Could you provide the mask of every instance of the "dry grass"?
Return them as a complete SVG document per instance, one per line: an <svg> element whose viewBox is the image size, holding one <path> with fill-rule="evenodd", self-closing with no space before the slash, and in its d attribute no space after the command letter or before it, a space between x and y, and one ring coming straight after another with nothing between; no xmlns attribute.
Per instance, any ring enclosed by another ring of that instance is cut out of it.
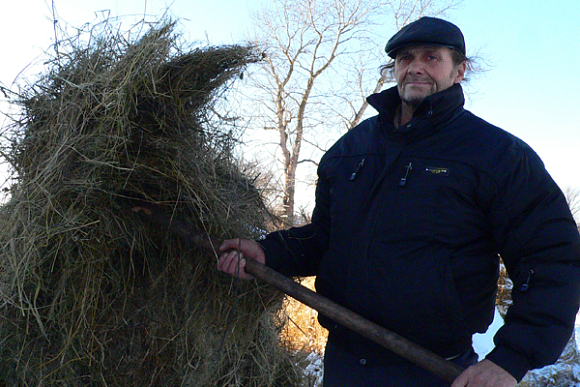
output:
<svg viewBox="0 0 580 387"><path fill-rule="evenodd" d="M0 208L0 384L14 386L290 386L298 383L298 371L293 367L290 352L279 344L281 295L255 282L239 284L215 270L215 257L190 246L163 231L144 223L130 209L133 197L149 201L215 235L254 237L268 216L251 178L239 171L231 153L236 141L234 130L214 113L218 101L223 102L225 92L246 65L259 59L249 48L238 46L183 49L171 21L153 25L136 40L106 22L81 35L59 41L59 53L48 62L46 71L38 81L21 91L18 103L23 109L11 128L4 128L5 156L14 168L16 179L8 202Z"/></svg>
<svg viewBox="0 0 580 387"><path fill-rule="evenodd" d="M281 339L285 342L287 347L294 351L296 355L296 363L306 371L302 382L302 387L317 387L322 386L322 382L323 366L322 362L328 334L328 331L319 324L317 319L319 315L317 311L291 298L287 298L285 304L284 316L287 320L281 333ZM301 284L314 291L314 277L303 278Z"/></svg>
<svg viewBox="0 0 580 387"><path fill-rule="evenodd" d="M282 336L296 351L314 352L322 355L327 341L328 331L321 326L318 322L318 312L315 310L289 297L286 301L286 311L289 320L282 332ZM314 291L314 276L303 279L301 284Z"/></svg>

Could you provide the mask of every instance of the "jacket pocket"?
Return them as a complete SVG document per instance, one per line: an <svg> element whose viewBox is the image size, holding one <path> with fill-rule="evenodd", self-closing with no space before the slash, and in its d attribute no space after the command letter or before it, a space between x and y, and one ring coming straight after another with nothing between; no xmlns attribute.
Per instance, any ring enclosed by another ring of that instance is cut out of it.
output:
<svg viewBox="0 0 580 387"><path fill-rule="evenodd" d="M445 352L445 348L454 348L456 342L465 342L468 335L461 305L455 286L449 263L445 260L436 260L425 248L397 257L389 257L390 246L383 244L377 244L377 250L358 277L351 276L352 289L360 288L360 295L353 294L348 303L356 306L361 314L366 315L388 328L430 349Z"/></svg>
<svg viewBox="0 0 580 387"><path fill-rule="evenodd" d="M443 176L433 176L420 173L425 167L426 160L416 159L405 159L399 161L389 178L384 180L380 189L374 198L374 208L369 215L373 217L374 221L371 231L381 239L389 239L401 241L408 240L430 240L435 234L435 208L437 200L437 188L441 181Z"/></svg>

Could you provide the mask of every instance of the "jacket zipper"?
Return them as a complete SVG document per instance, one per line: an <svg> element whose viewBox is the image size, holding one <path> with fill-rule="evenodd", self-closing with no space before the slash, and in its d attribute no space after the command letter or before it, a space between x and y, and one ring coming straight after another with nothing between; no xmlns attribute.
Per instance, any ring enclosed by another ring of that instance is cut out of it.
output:
<svg viewBox="0 0 580 387"><path fill-rule="evenodd" d="M356 169L352 174L349 179L350 181L354 181L361 168L363 167L365 161L364 157L358 165Z"/></svg>
<svg viewBox="0 0 580 387"><path fill-rule="evenodd" d="M534 273L534 270L530 269L528 273L527 279L526 282L521 285L520 291L523 292L527 292L528 288L529 290L531 278Z"/></svg>
<svg viewBox="0 0 580 387"><path fill-rule="evenodd" d="M407 179L409 175L409 172L413 169L412 164L412 162L408 162L410 163L405 167L406 171L404 177L401 178L399 182L399 186L403 187L404 186L407 184Z"/></svg>

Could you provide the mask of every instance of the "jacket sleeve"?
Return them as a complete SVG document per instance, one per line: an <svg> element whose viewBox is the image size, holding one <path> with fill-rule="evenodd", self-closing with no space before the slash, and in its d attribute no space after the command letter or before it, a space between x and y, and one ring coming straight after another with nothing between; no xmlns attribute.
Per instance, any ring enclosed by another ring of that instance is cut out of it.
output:
<svg viewBox="0 0 580 387"><path fill-rule="evenodd" d="M329 183L319 167L319 176L316 188L316 204L313 211L311 223L301 227L294 227L287 230L277 231L267 235L265 239L259 242L265 251L267 266L287 276L311 276L317 274L319 262L328 248L330 223L330 190Z"/></svg>
<svg viewBox="0 0 580 387"><path fill-rule="evenodd" d="M545 366L557 360L571 335L578 310L580 290L580 249L578 230L563 194L548 174L538 156L527 146L509 150L509 155L498 167L510 173L500 173L503 177L497 181L496 192L491 211L491 224L493 236L514 285L512 292L513 303L506 316L504 325L494 337L496 348L486 357L504 369L520 381L528 370Z"/></svg>

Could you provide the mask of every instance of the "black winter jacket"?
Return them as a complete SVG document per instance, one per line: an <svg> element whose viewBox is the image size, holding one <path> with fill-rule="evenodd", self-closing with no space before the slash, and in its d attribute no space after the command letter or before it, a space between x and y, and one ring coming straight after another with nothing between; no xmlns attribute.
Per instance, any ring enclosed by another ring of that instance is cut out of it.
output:
<svg viewBox="0 0 580 387"><path fill-rule="evenodd" d="M496 347L487 357L520 380L528 370L554 362L559 356L572 332L580 294L580 246L578 232L563 195L531 148L519 139L464 110L464 98L460 84L424 99L407 126L396 129L393 124L396 109L400 102L396 87L369 97L368 102L380 112L346 134L325 154L320 163L315 206L311 224L271 234L261 243L265 250L267 265L289 276L317 275L316 288L319 293L381 325L445 357L454 356L469 349L473 333L485 332L493 317L500 254L514 283L513 301L503 326L495 337ZM330 339L357 355L372 362L401 361L395 355L322 316L319 321L330 331Z"/></svg>

